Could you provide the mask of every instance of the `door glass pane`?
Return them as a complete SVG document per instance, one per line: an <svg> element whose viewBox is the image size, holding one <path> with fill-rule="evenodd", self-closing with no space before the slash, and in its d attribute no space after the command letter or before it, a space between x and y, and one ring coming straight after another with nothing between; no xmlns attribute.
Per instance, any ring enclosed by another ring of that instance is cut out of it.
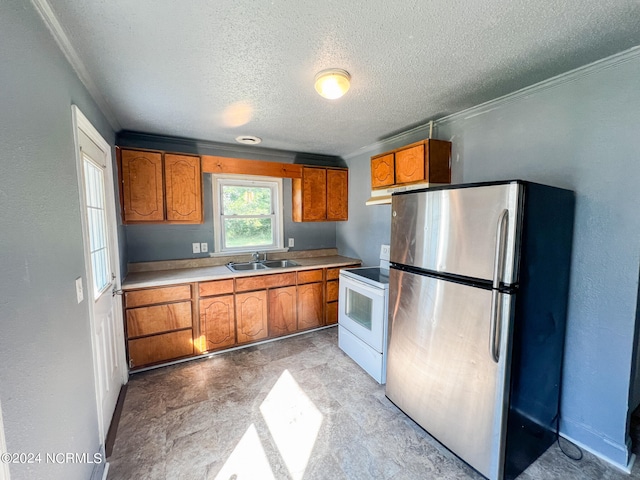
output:
<svg viewBox="0 0 640 480"><path fill-rule="evenodd" d="M110 284L109 259L108 253L106 219L104 204L104 173L102 169L94 164L87 156L83 154L83 160L85 179L86 216L90 243L90 252L94 299L97 299L104 290Z"/></svg>
<svg viewBox="0 0 640 480"><path fill-rule="evenodd" d="M373 304L372 299L353 290L347 288L347 293L346 312L347 316L368 330L372 330L372 312Z"/></svg>

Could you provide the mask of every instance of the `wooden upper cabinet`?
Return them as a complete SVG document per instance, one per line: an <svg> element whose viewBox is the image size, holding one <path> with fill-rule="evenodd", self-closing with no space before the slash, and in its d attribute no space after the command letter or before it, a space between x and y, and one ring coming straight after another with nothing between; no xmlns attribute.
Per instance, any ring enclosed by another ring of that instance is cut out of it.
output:
<svg viewBox="0 0 640 480"><path fill-rule="evenodd" d="M303 177L301 180L302 185L301 196L301 221L321 221L326 220L326 198L327 194L326 181L326 169L322 168L317 168L303 167Z"/></svg>
<svg viewBox="0 0 640 480"><path fill-rule="evenodd" d="M161 153L144 151L128 150L121 150L122 191L123 217L125 222L161 222L164 218L164 201L163 188L162 157Z"/></svg>
<svg viewBox="0 0 640 480"><path fill-rule="evenodd" d="M329 221L347 220L348 214L348 171L344 169L339 169L320 167L308 167L304 166L302 172L302 178L292 178L293 204L293 222Z"/></svg>
<svg viewBox="0 0 640 480"><path fill-rule="evenodd" d="M327 169L327 220L332 221L344 221L348 220L348 170Z"/></svg>
<svg viewBox="0 0 640 480"><path fill-rule="evenodd" d="M166 191L166 220L173 222L202 223L202 206L200 157L170 154L165 154L164 163Z"/></svg>
<svg viewBox="0 0 640 480"><path fill-rule="evenodd" d="M410 183L422 181L425 179L425 174L424 143L395 152L395 175L397 183Z"/></svg>
<svg viewBox="0 0 640 480"><path fill-rule="evenodd" d="M200 158L196 156L172 154L165 154L161 152L127 149L119 149L121 180L121 196L124 223L203 223L202 184Z"/></svg>
<svg viewBox="0 0 640 480"><path fill-rule="evenodd" d="M391 186L395 183L395 171L394 156L393 152L388 154L384 154L380 156L372 157L371 162L371 184L372 188L383 188Z"/></svg>
<svg viewBox="0 0 640 480"><path fill-rule="evenodd" d="M371 158L371 189L381 189L401 185L422 182L446 184L451 182L451 142L433 139L427 139Z"/></svg>

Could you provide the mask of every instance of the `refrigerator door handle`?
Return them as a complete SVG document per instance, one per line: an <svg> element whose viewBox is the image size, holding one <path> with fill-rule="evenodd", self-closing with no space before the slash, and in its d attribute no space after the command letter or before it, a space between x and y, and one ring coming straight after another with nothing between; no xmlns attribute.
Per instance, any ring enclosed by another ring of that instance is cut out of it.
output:
<svg viewBox="0 0 640 480"><path fill-rule="evenodd" d="M493 283L490 328L490 352L493 360L497 363L499 362L500 339L499 334L501 327L498 322L501 317L500 306L500 299L501 295L499 291L501 281L504 268L504 261L506 241L506 235L508 219L508 210L504 209L499 216L497 224L496 242L494 262Z"/></svg>

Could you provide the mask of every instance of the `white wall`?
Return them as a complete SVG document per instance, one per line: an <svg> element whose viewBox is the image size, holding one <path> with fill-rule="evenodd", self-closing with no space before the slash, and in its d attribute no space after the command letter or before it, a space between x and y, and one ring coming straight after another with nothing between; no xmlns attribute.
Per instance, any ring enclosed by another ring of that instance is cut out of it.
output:
<svg viewBox="0 0 640 480"><path fill-rule="evenodd" d="M43 460L40 464L11 465L12 480L88 479L93 469L91 464L48 465L44 460L46 453L94 453L99 451L98 430L87 300L77 305L73 280L85 276L79 201L70 106L76 103L111 145L115 135L81 84L31 4L23 0L3 0L0 4L0 229L0 394L8 452L41 453Z"/></svg>
<svg viewBox="0 0 640 480"><path fill-rule="evenodd" d="M640 188L640 87L640 48L621 56L614 57L568 76L544 83L519 95L456 114L438 125L436 137L453 141L453 183L518 178L573 189L577 198L562 402L562 432L618 465L627 465L629 453L627 433L630 391L634 389L632 375L640 261ZM350 218L377 217L371 225L356 221L337 226L337 244L342 254L359 257L372 264L377 252L374 244L389 241L389 207L365 207L357 192L350 199ZM368 188L371 155L426 137L424 129L410 133L393 144L377 145L363 153L346 158L351 172L350 189L353 193Z"/></svg>

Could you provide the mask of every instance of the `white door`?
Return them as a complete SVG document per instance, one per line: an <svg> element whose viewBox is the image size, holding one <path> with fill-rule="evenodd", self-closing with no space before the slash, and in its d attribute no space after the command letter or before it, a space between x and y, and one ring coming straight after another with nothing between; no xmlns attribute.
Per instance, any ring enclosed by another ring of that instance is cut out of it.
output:
<svg viewBox="0 0 640 480"><path fill-rule="evenodd" d="M100 443L104 442L115 408L120 389L127 379L127 370L125 364L121 299L115 293L120 286L114 189L110 147L78 109L74 105L73 113L76 135L78 176L80 187L80 201L82 210L85 259L87 267L86 297L89 305L94 363L94 373L99 425Z"/></svg>
<svg viewBox="0 0 640 480"><path fill-rule="evenodd" d="M4 431L1 404L0 407L0 456L7 453L7 449L4 435ZM9 463L5 461L0 461L0 480L10 480L9 467Z"/></svg>

